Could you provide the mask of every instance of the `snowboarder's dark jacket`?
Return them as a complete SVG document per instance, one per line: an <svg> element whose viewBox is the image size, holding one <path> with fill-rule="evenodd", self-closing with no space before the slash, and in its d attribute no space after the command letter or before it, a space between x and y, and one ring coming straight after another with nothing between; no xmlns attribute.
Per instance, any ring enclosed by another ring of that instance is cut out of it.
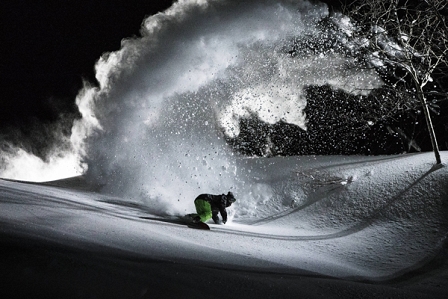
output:
<svg viewBox="0 0 448 299"><path fill-rule="evenodd" d="M231 203L228 199L227 195L223 194L219 195L205 194L200 194L195 200L201 199L206 201L209 202L212 210L212 219L213 219L215 223L219 223L218 212L220 213L224 224L227 222L227 216L226 207L230 207Z"/></svg>

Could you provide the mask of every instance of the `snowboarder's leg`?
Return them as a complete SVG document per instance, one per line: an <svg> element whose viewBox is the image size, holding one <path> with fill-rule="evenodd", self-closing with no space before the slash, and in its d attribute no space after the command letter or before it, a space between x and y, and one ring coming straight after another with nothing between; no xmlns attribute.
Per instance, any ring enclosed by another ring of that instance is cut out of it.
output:
<svg viewBox="0 0 448 299"><path fill-rule="evenodd" d="M212 218L212 212L210 204L206 201L201 199L197 199L196 201L195 199L195 205L197 213L199 216L201 221L204 222L205 222L211 218Z"/></svg>
<svg viewBox="0 0 448 299"><path fill-rule="evenodd" d="M195 223L199 222L201 221L200 216L196 213L193 213L185 215L185 220Z"/></svg>

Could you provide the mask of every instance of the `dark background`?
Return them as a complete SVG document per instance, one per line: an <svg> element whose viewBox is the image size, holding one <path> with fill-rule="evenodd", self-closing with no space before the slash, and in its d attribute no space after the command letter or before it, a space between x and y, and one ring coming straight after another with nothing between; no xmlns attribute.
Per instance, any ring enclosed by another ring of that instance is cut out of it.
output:
<svg viewBox="0 0 448 299"><path fill-rule="evenodd" d="M124 1L92 0L48 0L44 1L22 0L6 0L0 4L1 24L0 22L2 55L0 61L1 70L0 107L0 145L3 150L13 144L44 158L61 134L69 135L72 122L75 118L80 117L74 99L82 87L83 79L95 84L94 71L95 63L103 53L118 50L122 39L138 35L141 24L145 16L154 14L171 6L173 0L128 0ZM268 132L273 143L279 147L277 154L352 154L356 153L373 154L396 153L406 150L406 143L396 134L390 134L386 125L379 125L368 132L359 132L351 129L352 123L343 124L331 111L341 109L349 111L352 107L335 106L334 92L325 87L319 91L308 91L310 95L307 115L324 115L325 121L321 123L314 123L310 120L310 129L306 132L287 124L267 125L251 119L242 122L244 132L238 140L231 140L235 147L247 154L264 155L258 149L264 147L265 140L257 140L258 131ZM445 113L434 119L441 149L448 148L448 128ZM421 119L421 131L418 141L423 150L431 150L424 123ZM324 1L337 11L334 1ZM285 143L285 135L296 138ZM250 144L251 148L241 148L240 144ZM345 143L356 138L356 144Z"/></svg>
<svg viewBox="0 0 448 299"><path fill-rule="evenodd" d="M82 78L94 83L94 64L104 52L117 51L120 47L120 43L123 38L139 35L139 29L144 17L164 10L172 4L172 0L128 0L124 1L92 0L48 0L44 1L22 0L7 0L0 3L1 19L1 45L3 54L0 60L1 65L0 116L0 127L5 135L6 128L19 128L23 130L40 122L46 123L55 121L61 113L76 113L74 100L78 92L82 87Z"/></svg>

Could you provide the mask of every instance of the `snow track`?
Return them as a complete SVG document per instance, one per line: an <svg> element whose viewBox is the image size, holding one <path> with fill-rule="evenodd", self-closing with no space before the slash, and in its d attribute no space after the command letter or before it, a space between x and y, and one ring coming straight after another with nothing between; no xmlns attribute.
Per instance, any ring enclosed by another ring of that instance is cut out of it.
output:
<svg viewBox="0 0 448 299"><path fill-rule="evenodd" d="M374 282L396 280L439 259L437 272L446 275L444 255L448 230L446 201L448 197L448 172L446 167L432 167L429 153L385 158L381 160L361 162L362 157L344 157L347 163L333 163L329 166L326 160L309 163L307 170L303 158L283 158L277 166L269 158L270 167L282 167L288 163L292 168L282 172L293 174L293 178L280 175L268 182L268 176L259 178L275 187L283 181L296 179L306 198L297 206L279 206L273 209L270 216L258 218L238 216L225 226L210 223L211 231L191 230L174 216L150 215L144 204L90 191L78 184L70 186L55 181L46 185L0 180L0 219L2 236L13 236L63 245L80 250L99 250L143 257L159 261L166 261L224 269L244 269L266 273L271 272L297 275L331 277L353 281L369 281ZM429 276L419 272L420 281L425 281ZM272 206L267 205L261 214L265 215ZM448 159L447 153L443 153L444 159ZM297 172L297 164L303 168Z"/></svg>

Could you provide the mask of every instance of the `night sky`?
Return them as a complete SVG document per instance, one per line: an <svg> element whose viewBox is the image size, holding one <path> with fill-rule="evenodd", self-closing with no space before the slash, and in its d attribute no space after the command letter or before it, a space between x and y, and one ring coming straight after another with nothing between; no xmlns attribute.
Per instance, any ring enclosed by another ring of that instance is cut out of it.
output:
<svg viewBox="0 0 448 299"><path fill-rule="evenodd" d="M167 8L172 4L173 0L133 0L119 1L97 0L49 0L43 1L21 0L11 0L0 3L2 56L0 61L1 67L0 73L2 85L0 92L0 139L21 146L26 143L32 144L32 148L43 148L52 136L52 124L64 124L68 134L74 118L79 117L75 103L75 98L82 86L83 79L95 84L94 73L94 65L103 53L119 50L121 39L139 35L140 26L145 16L154 14ZM439 126L439 137L448 133L448 125L440 125L446 119L434 119ZM448 141L441 141L444 147L448 147ZM328 3L335 4L331 1L323 1Z"/></svg>
<svg viewBox="0 0 448 299"><path fill-rule="evenodd" d="M22 0L7 0L0 3L1 25L1 42L3 53L1 60L0 119L0 134L5 132L7 126L26 128L30 123L55 121L61 113L73 113L77 111L74 100L82 85L83 78L94 83L94 64L103 53L119 50L121 39L139 35L139 28L145 16L154 14L171 6L174 0L129 0L121 1L99 0L48 0L44 1Z"/></svg>
<svg viewBox="0 0 448 299"><path fill-rule="evenodd" d="M121 39L139 34L139 29L144 17L164 10L172 4L172 0L133 0L119 1L97 0L49 0L43 1L16 0L12 1L3 1L1 5L1 43L3 50L0 75L2 81L0 108L0 134L12 128L25 128L34 123L54 122L61 113L76 113L75 98L82 85L82 78L94 83L94 65L102 53L119 50Z"/></svg>

